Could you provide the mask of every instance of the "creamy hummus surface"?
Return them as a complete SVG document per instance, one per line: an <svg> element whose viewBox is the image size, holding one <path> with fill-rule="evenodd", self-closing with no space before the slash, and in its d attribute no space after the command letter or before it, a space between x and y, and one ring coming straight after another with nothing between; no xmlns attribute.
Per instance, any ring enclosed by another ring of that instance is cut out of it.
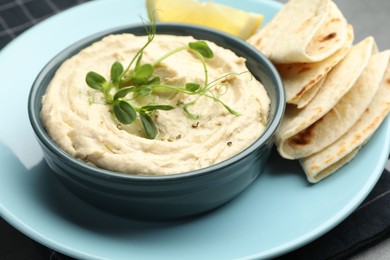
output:
<svg viewBox="0 0 390 260"><path fill-rule="evenodd" d="M143 127L139 119L131 125L121 125L112 114L110 106L106 105L102 93L91 88L85 83L86 74L90 71L94 71L109 79L111 65L118 60L126 67L134 55L146 43L146 37L126 34L108 36L88 47L62 64L52 80L42 101L41 117L48 133L57 144L74 157L101 168L127 173L153 175L163 175L181 173L206 167L230 158L252 144L263 132L267 123L270 100L262 84L249 73L243 58L239 57L231 51L208 42L209 47L214 51L214 58L206 59L208 72L209 82L233 72L242 74L231 74L220 81L211 90L214 95L241 114L238 116L231 114L220 104L207 97L199 97L189 109L194 114L199 114L199 119L190 119L183 111L182 104L198 97L180 93L170 92L153 93L150 97L138 98L135 102L144 104L153 103L174 105L175 109L168 111L158 111L152 118L158 128L158 136L154 139L145 139ZM189 51L181 51L166 59L155 68L155 72L166 84L183 86L187 82L204 83L204 69L198 58ZM142 63L151 63L171 50L195 40L191 37L183 36L157 35L143 53Z"/></svg>

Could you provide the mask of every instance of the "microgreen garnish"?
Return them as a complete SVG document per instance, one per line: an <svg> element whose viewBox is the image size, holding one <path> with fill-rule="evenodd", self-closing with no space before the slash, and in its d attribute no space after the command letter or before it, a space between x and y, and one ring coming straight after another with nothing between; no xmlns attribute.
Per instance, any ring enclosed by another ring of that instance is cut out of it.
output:
<svg viewBox="0 0 390 260"><path fill-rule="evenodd" d="M158 133L158 129L152 118L154 113L158 110L171 110L176 107L166 104L156 104L152 103L139 107L133 101L139 97L146 97L152 95L154 91L172 91L197 96L192 101L182 104L183 111L190 119L198 119L200 115L192 113L189 109L201 96L209 98L222 105L226 110L235 115L240 115L223 102L210 91L220 80L230 75L226 75L210 83L208 81L208 73L205 59L210 59L214 56L213 52L205 41L196 41L188 43L188 45L175 49L167 53L150 64L148 63L143 64L142 59L143 53L147 46L153 41L156 31L156 25L153 19L150 19L149 25L145 27L147 35L147 41L136 53L126 68L118 61L114 62L111 67L110 74L110 79L106 79L101 75L92 71L87 73L86 78L86 82L88 86L104 94L105 103L110 106L113 114L117 121L125 125L133 123L138 117L142 124L147 138L154 139ZM162 61L175 54L182 51L188 51L194 54L200 61L203 67L204 73L204 83L188 82L183 86L168 85L161 82L160 78L154 75L155 67L159 65Z"/></svg>
<svg viewBox="0 0 390 260"><path fill-rule="evenodd" d="M189 48L197 52L203 56L205 58L213 58L214 56L214 55L211 49L210 49L205 41L197 41L195 42L191 42L188 44Z"/></svg>

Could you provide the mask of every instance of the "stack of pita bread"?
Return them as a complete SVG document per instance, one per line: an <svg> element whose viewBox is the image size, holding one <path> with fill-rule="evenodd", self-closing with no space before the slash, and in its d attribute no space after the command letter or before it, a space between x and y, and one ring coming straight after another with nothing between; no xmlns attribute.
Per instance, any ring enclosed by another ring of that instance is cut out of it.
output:
<svg viewBox="0 0 390 260"><path fill-rule="evenodd" d="M352 159L380 125L390 111L390 50L379 52L374 39L369 37L355 44L353 29L334 2L330 0L290 0L273 19L247 41L262 52L275 64L284 82L288 104L285 115L277 134L277 149L281 156L288 159L299 159L309 182L315 183L330 175Z"/></svg>

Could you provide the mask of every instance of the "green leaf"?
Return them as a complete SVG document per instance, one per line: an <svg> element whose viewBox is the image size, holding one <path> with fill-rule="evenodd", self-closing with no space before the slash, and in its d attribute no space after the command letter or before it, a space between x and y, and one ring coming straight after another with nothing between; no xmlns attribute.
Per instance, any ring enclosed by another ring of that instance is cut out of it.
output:
<svg viewBox="0 0 390 260"><path fill-rule="evenodd" d="M151 64L144 64L134 69L133 73L132 78L133 81L140 84L147 83L150 76L152 76L154 70Z"/></svg>
<svg viewBox="0 0 390 260"><path fill-rule="evenodd" d="M122 88L116 92L113 98L114 100L118 100L117 99L125 97L128 93L133 92L135 89L136 88L132 86L130 87L126 87Z"/></svg>
<svg viewBox="0 0 390 260"><path fill-rule="evenodd" d="M115 62L114 62L111 68L111 74L110 74L112 82L115 84L117 84L120 80L120 78L122 74L124 69L121 63L117 61Z"/></svg>
<svg viewBox="0 0 390 260"><path fill-rule="evenodd" d="M198 52L200 54L205 58L210 58L214 57L213 51L209 48L208 44L204 41L198 41L194 42L191 42L188 44L189 48L193 50Z"/></svg>
<svg viewBox="0 0 390 260"><path fill-rule="evenodd" d="M147 85L155 85L160 84L160 77L157 76L153 78L147 82Z"/></svg>
<svg viewBox="0 0 390 260"><path fill-rule="evenodd" d="M138 114L140 115L140 118L145 130L145 132L147 136L149 139L153 139L156 137L157 133L157 127L153 121L150 117L150 116L145 113L140 112L142 113Z"/></svg>
<svg viewBox="0 0 390 260"><path fill-rule="evenodd" d="M99 90L103 89L107 84L107 82L104 77L99 74L95 72L91 71L92 72L88 72L86 76L86 82L88 86L94 89Z"/></svg>
<svg viewBox="0 0 390 260"><path fill-rule="evenodd" d="M140 110L147 111L162 110L166 110L166 111L174 109L176 107L169 105L163 105L153 104L149 104L151 105L146 105L140 108L142 109Z"/></svg>
<svg viewBox="0 0 390 260"><path fill-rule="evenodd" d="M131 124L136 118L137 114L133 107L127 102L122 100L117 100L113 105L113 113L120 123L127 125L127 124Z"/></svg>
<svg viewBox="0 0 390 260"><path fill-rule="evenodd" d="M153 90L152 86L150 85L142 85L138 87L137 88L135 92L139 95L143 96L147 96L151 94Z"/></svg>
<svg viewBox="0 0 390 260"><path fill-rule="evenodd" d="M185 87L186 89L187 90L193 92L195 92L200 89L200 84L194 83L186 83Z"/></svg>
<svg viewBox="0 0 390 260"><path fill-rule="evenodd" d="M192 103L187 103L183 105L183 109L187 116L191 119L199 119L200 116L195 114L191 113L188 108Z"/></svg>

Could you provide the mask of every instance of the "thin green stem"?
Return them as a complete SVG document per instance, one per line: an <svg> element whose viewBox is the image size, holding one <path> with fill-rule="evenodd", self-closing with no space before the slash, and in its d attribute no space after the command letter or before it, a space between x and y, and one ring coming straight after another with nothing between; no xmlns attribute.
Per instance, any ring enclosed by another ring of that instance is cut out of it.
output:
<svg viewBox="0 0 390 260"><path fill-rule="evenodd" d="M245 71L238 73L234 72L228 73L212 81L208 84L208 88L207 88L208 90L212 88L213 86L214 88L215 83L226 78L231 75L237 75L239 76L244 73L249 73L249 71Z"/></svg>
<svg viewBox="0 0 390 260"><path fill-rule="evenodd" d="M123 72L121 76L122 80L122 82L126 82L130 80L131 76L132 76L131 73L128 73L131 67L135 61L142 53L146 47L150 44L152 40L148 40L148 42L139 50L138 51L131 61L127 67Z"/></svg>
<svg viewBox="0 0 390 260"><path fill-rule="evenodd" d="M207 94L202 92L203 93L198 93L201 95L212 99L216 102L221 104L222 105L232 114L238 116L242 115L238 112L229 107L229 106L219 99L212 95Z"/></svg>
<svg viewBox="0 0 390 260"><path fill-rule="evenodd" d="M130 78L131 76L130 72L126 77L126 75L129 71L131 67L135 61L143 52L146 48L153 40L155 36L156 32L156 24L154 19L152 18L154 17L149 17L150 21L149 28L148 28L145 23L145 29L147 33L148 39L145 45L140 49L137 52L133 58L130 62L126 69L122 72L122 74L120 78L125 77L123 80L123 82L127 82Z"/></svg>
<svg viewBox="0 0 390 260"><path fill-rule="evenodd" d="M192 92L184 88L179 86L165 85L152 85L153 90L171 90L183 93L190 95L199 94L196 92Z"/></svg>
<svg viewBox="0 0 390 260"><path fill-rule="evenodd" d="M205 77L204 88L206 88L208 84L208 72L206 63L204 58L199 52L191 50L191 51L195 53L199 59L200 59L203 66Z"/></svg>
<svg viewBox="0 0 390 260"><path fill-rule="evenodd" d="M107 104L112 104L114 100L113 97L114 96L110 93L112 88L113 88L113 85L111 81L110 81L107 86L108 87L104 88L103 93Z"/></svg>
<svg viewBox="0 0 390 260"><path fill-rule="evenodd" d="M178 48L171 51L162 56L158 59L154 61L151 65L154 67L160 63L167 58L173 55L174 54L184 50L188 50L190 49L186 46L185 46Z"/></svg>

